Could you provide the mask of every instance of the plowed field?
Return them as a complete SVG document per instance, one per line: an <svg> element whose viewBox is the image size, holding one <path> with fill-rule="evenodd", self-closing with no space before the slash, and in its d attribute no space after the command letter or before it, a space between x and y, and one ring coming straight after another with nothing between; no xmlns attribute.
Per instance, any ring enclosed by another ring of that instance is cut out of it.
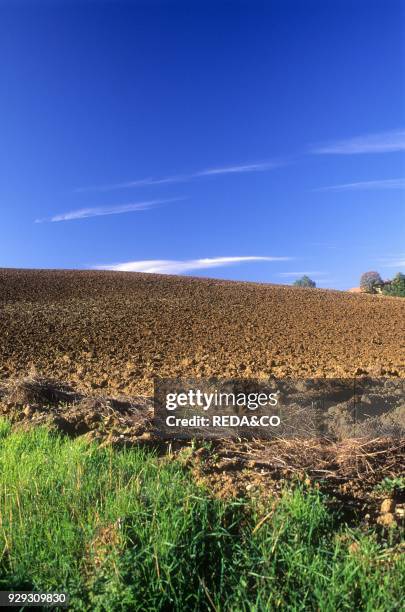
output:
<svg viewBox="0 0 405 612"><path fill-rule="evenodd" d="M303 376L350 377L354 375L393 376L405 377L402 340L405 335L405 300L325 290L147 274L88 271L16 270L3 268L0 272L0 376L4 379L33 372L68 382L82 389L106 389L114 393L136 394L151 393L153 376L206 376L233 377Z"/></svg>

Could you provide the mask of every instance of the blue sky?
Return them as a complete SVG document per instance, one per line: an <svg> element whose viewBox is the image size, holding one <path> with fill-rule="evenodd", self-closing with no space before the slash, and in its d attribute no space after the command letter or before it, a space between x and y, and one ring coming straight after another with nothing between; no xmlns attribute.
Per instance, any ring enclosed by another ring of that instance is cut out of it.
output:
<svg viewBox="0 0 405 612"><path fill-rule="evenodd" d="M288 284L306 272L322 287L345 288L357 285L361 272L377 268L385 278L405 268L405 25L404 4L396 0L308 0L148 2L36 2L3 0L0 4L0 228L0 267L79 268L94 267L187 274Z"/></svg>

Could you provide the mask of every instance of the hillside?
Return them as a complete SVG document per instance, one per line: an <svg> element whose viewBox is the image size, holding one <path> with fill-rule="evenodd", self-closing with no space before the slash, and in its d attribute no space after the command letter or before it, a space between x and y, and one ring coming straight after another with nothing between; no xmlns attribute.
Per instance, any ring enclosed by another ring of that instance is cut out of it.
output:
<svg viewBox="0 0 405 612"><path fill-rule="evenodd" d="M0 374L3 379L35 369L38 374L56 377L84 389L108 388L112 392L151 393L153 375L180 376L228 376L258 377L295 375L300 376L350 376L363 373L404 377L405 371L400 359L400 341L405 319L405 302L394 298L380 300L371 296L324 290L300 289L291 287L160 275L90 271L17 270L1 269L0 277Z"/></svg>

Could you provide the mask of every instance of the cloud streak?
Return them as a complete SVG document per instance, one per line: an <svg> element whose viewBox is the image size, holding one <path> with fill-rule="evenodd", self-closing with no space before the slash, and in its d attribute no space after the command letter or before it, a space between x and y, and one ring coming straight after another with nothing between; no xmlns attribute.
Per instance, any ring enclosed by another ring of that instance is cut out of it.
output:
<svg viewBox="0 0 405 612"><path fill-rule="evenodd" d="M170 199L152 200L142 202L125 204L112 206L83 208L60 214L48 218L36 219L34 223L42 223L51 222L49 223L62 222L76 220L102 216L123 214L148 210L161 204L180 200L182 198L174 198Z"/></svg>
<svg viewBox="0 0 405 612"><path fill-rule="evenodd" d="M92 266L94 269L103 270L150 273L169 274L181 274L192 271L236 265L241 263L258 262L266 262L287 261L293 259L289 257L251 256L234 256L232 257L226 257L208 258L185 260L140 260L113 264Z"/></svg>
<svg viewBox="0 0 405 612"><path fill-rule="evenodd" d="M190 176L193 178L198 177L212 176L228 174L246 173L253 172L261 172L273 169L281 165L280 163L267 161L269 162L259 162L248 164L224 167L207 169L197 172Z"/></svg>
<svg viewBox="0 0 405 612"><path fill-rule="evenodd" d="M378 190L401 190L405 189L405 178L397 178L393 179L389 179L366 181L349 183L323 187L312 190L314 191L335 191L333 192L345 191Z"/></svg>
<svg viewBox="0 0 405 612"><path fill-rule="evenodd" d="M382 267L393 268L405 268L405 255L401 254L400 255L380 258L379 260Z"/></svg>
<svg viewBox="0 0 405 612"><path fill-rule="evenodd" d="M310 151L314 154L334 154L343 155L364 154L387 153L401 151L405 151L405 130L395 130L361 136L345 140L338 141L327 144L314 146Z"/></svg>
<svg viewBox="0 0 405 612"><path fill-rule="evenodd" d="M159 178L155 178L151 177L143 179L112 184L77 188L75 192L89 192L91 191L104 192L128 188L134 188L146 186L152 186L165 184L182 183L190 182L197 179L202 178L213 177L222 175L237 174L268 171L280 166L281 162L269 161L249 163L238 165L205 169L188 174L182 174Z"/></svg>

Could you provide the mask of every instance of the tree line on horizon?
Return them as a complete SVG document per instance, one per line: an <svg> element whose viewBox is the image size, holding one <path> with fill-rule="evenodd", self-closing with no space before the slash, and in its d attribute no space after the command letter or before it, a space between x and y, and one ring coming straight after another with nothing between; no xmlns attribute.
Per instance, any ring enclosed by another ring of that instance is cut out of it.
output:
<svg viewBox="0 0 405 612"><path fill-rule="evenodd" d="M405 297L405 274L398 272L393 279L384 281L377 271L369 271L362 274L360 280L360 288L362 292L372 294L381 294L396 297ZM306 275L303 275L301 278L296 280L293 284L294 286L308 288L316 288L316 282Z"/></svg>
<svg viewBox="0 0 405 612"><path fill-rule="evenodd" d="M370 271L362 274L360 281L360 288L363 292L371 294L380 294L397 297L405 297L405 274L398 272L393 279L384 281L377 271Z"/></svg>

